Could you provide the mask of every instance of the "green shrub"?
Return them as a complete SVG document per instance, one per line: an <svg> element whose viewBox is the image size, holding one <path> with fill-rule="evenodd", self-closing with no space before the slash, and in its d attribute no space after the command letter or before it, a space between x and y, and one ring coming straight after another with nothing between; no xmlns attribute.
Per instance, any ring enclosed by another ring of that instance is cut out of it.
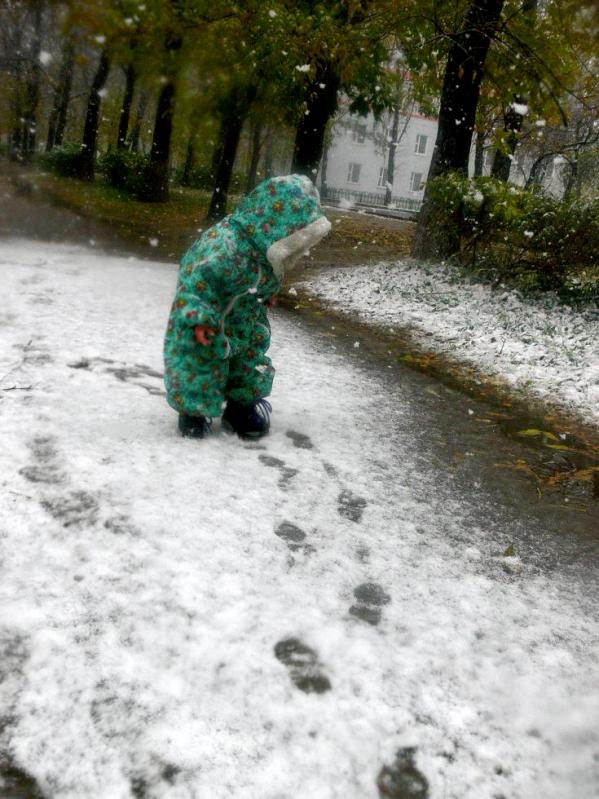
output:
<svg viewBox="0 0 599 799"><path fill-rule="evenodd" d="M175 180L179 185L191 188L212 192L214 185L214 174L211 166L206 165L202 166L194 166L187 176L183 175L185 170L181 169L176 173ZM233 194L239 194L244 191L245 183L245 176L239 173L232 173L229 192Z"/></svg>
<svg viewBox="0 0 599 799"><path fill-rule="evenodd" d="M139 153L134 153L124 149L110 150L98 160L98 169L105 177L108 184L135 197L143 196L149 162L149 157Z"/></svg>
<svg viewBox="0 0 599 799"><path fill-rule="evenodd" d="M54 147L50 152L42 154L40 157L41 164L50 171L62 177L77 177L79 174L80 166L83 156L80 143L69 142L62 145Z"/></svg>
<svg viewBox="0 0 599 799"><path fill-rule="evenodd" d="M175 182L182 186L209 191L211 190L214 184L214 179L211 167L207 166L194 166L185 176L184 168L178 170L175 176Z"/></svg>
<svg viewBox="0 0 599 799"><path fill-rule="evenodd" d="M488 177L468 178L458 173L452 173L432 180L429 189L433 202L433 224L455 230L459 261L480 272L490 272L499 279L516 276L523 285L544 290L556 290L569 299L596 295L599 281L599 198L589 203L573 197L558 200Z"/></svg>

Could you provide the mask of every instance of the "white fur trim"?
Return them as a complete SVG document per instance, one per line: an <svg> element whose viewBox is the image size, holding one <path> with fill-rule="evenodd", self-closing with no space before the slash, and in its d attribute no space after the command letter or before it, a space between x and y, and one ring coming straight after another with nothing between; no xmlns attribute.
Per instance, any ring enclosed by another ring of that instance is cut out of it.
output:
<svg viewBox="0 0 599 799"><path fill-rule="evenodd" d="M273 243L268 249L266 255L268 260L271 265L276 276L281 280L287 268L291 267L304 252L322 240L331 230L331 224L327 218L323 216L314 222L288 236Z"/></svg>

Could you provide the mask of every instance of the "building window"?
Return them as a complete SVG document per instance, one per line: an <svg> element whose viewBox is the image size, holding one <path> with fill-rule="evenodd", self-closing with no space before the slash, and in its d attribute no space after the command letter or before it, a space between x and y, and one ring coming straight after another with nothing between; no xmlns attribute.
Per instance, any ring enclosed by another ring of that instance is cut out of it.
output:
<svg viewBox="0 0 599 799"><path fill-rule="evenodd" d="M362 123L356 123L352 130L352 141L356 143L363 144L365 141L367 128L366 124Z"/></svg>
<svg viewBox="0 0 599 799"><path fill-rule="evenodd" d="M410 180L410 191L417 192L421 191L423 187L422 182L422 173L412 172Z"/></svg>
<svg viewBox="0 0 599 799"><path fill-rule="evenodd" d="M361 168L361 164L352 162L349 165L347 179L347 183L359 183L360 177Z"/></svg>
<svg viewBox="0 0 599 799"><path fill-rule="evenodd" d="M388 176L388 171L387 167L381 167L379 171L379 176L377 186L380 187L386 187Z"/></svg>
<svg viewBox="0 0 599 799"><path fill-rule="evenodd" d="M428 136L420 134L418 134L416 138L415 153L425 155L427 147Z"/></svg>

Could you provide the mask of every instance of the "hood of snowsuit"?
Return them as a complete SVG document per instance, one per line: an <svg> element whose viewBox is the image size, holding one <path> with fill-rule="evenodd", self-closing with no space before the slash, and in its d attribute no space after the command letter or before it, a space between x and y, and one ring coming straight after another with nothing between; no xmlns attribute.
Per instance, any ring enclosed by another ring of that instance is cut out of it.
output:
<svg viewBox="0 0 599 799"><path fill-rule="evenodd" d="M317 243L330 231L331 225L323 214L317 189L307 177L300 175L289 175L265 180L243 199L228 219L231 226L238 229L252 244L254 248L266 257L279 278L304 252Z"/></svg>

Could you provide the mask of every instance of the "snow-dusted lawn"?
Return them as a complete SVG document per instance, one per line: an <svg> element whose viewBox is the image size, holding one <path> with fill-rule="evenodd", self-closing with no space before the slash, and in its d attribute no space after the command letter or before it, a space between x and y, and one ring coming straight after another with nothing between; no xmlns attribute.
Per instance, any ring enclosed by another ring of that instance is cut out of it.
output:
<svg viewBox="0 0 599 799"><path fill-rule="evenodd" d="M407 326L425 347L477 366L484 373L500 377L518 389L524 389L577 413L593 423L599 424L599 320L596 314L578 312L561 305L551 296L539 301L523 300L514 292L466 282L448 266L419 264L407 260L390 264L332 269L301 282L307 289L343 311L356 314L360 319L389 327Z"/></svg>
<svg viewBox="0 0 599 799"><path fill-rule="evenodd" d="M0 746L55 799L123 799L144 794L155 799L377 799L376 774L400 746L417 746L416 764L429 780L431 799L593 799L599 789L599 690L596 671L599 649L595 601L571 577L545 576L524 565L521 575L508 575L498 554L510 540L510 529L468 529L461 501L440 491L434 473L419 472L410 442L410 406L396 406L383 384L330 353L319 352L303 332L281 317L274 318L273 355L277 368L272 434L260 448L220 434L200 443L177 437L174 416L161 397L161 338L176 279L173 266L107 257L78 248L0 241L3 304L0 313L0 715L3 719ZM313 671L332 687L322 694L301 692L274 651L277 642L297 637L314 651ZM283 521L297 525L293 541L280 536ZM357 611L366 583L374 600Z"/></svg>

